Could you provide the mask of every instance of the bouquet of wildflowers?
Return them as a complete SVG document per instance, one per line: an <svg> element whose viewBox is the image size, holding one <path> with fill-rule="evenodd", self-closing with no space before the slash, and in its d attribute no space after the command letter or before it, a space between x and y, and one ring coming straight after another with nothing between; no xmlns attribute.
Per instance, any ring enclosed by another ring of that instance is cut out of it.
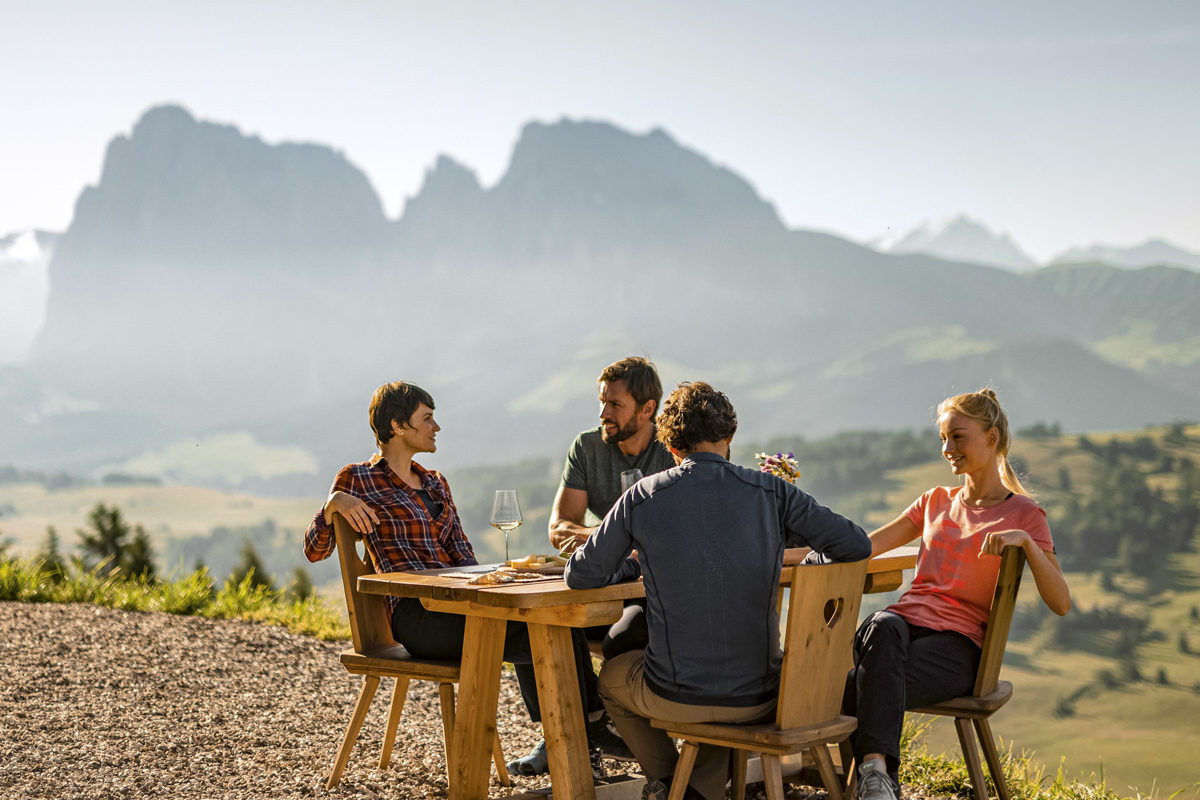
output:
<svg viewBox="0 0 1200 800"><path fill-rule="evenodd" d="M761 471L768 472L789 482L795 484L797 478L801 476L797 469L797 463L792 452L785 454L779 453L772 455L765 453L757 453L755 458L758 458Z"/></svg>

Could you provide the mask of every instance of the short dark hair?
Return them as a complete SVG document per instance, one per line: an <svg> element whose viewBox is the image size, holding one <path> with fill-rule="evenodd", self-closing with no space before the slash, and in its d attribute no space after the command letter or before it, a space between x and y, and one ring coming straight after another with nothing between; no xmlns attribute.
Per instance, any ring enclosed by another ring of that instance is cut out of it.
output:
<svg viewBox="0 0 1200 800"><path fill-rule="evenodd" d="M665 446L681 453L689 453L700 443L721 441L731 438L737 431L737 416L732 404L726 395L704 382L683 382L667 397L657 427L657 438Z"/></svg>
<svg viewBox="0 0 1200 800"><path fill-rule="evenodd" d="M662 387L654 364L646 358L638 357L627 357L611 364L603 370L598 378L596 383L610 383L622 380L639 408L649 400L655 400L655 410L651 417L652 422L662 405Z"/></svg>
<svg viewBox="0 0 1200 800"><path fill-rule="evenodd" d="M382 385L374 392L369 408L369 421L379 447L385 444L393 437L392 423L396 422L403 426L408 426L411 418L422 403L433 409L434 402L430 394L415 384L403 381L398 381Z"/></svg>

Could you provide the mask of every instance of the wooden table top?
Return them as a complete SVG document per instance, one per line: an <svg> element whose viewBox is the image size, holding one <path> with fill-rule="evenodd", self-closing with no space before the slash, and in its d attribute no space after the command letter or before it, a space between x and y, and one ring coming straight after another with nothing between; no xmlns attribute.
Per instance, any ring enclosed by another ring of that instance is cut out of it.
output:
<svg viewBox="0 0 1200 800"><path fill-rule="evenodd" d="M568 588L562 579L526 583L486 586L469 584L462 578L449 577L436 571L415 571L365 575L359 578L359 590L365 593L473 603L480 606L499 608L543 608L562 605L620 601L645 597L642 581L631 581L597 589L575 590ZM868 565L868 575L901 571L915 567L917 546L905 546L871 559ZM790 581L792 565L797 564L808 552L807 548L786 549L780 581Z"/></svg>

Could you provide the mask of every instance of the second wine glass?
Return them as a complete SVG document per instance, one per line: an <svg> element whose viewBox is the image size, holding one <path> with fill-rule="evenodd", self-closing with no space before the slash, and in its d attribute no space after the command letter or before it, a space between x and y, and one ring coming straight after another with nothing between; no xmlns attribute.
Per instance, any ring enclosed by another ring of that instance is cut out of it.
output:
<svg viewBox="0 0 1200 800"><path fill-rule="evenodd" d="M515 488L496 490L490 521L491 525L504 532L505 536L505 561L509 562L509 533L521 525L523 521Z"/></svg>

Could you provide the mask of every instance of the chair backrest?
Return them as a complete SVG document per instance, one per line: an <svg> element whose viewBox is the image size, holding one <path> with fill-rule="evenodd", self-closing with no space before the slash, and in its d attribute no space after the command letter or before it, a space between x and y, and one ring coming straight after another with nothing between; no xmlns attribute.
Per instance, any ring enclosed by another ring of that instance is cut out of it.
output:
<svg viewBox="0 0 1200 800"><path fill-rule="evenodd" d="M1011 625L1015 603L1026 559L1022 547L1010 545L1004 548L984 640L973 696L979 697L993 692L996 688Z"/></svg>
<svg viewBox="0 0 1200 800"><path fill-rule="evenodd" d="M336 547L338 553L350 627L355 651L359 653L367 653L396 643L391 632L386 601L383 596L364 594L358 591L357 580L362 575L375 573L372 565L358 554L357 544L361 537L341 514L335 513L333 519Z"/></svg>
<svg viewBox="0 0 1200 800"><path fill-rule="evenodd" d="M779 703L775 720L781 729L803 727L829 721L840 714L846 671L851 659L852 643L857 624L867 566L867 560L857 562L796 566L791 579Z"/></svg>

